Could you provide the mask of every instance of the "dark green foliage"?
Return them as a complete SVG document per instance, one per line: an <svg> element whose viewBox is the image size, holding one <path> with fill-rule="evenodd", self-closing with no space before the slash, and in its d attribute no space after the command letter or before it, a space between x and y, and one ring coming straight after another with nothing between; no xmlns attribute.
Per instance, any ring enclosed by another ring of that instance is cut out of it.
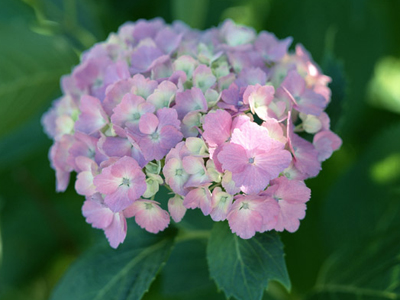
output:
<svg viewBox="0 0 400 300"><path fill-rule="evenodd" d="M59 90L60 76L70 71L72 65L77 64L77 56L64 38L60 37L50 37L37 34L22 26L9 25L0 27L0 34L2 42L0 49L0 65L2 70L0 73L0 96L1 100L0 117L0 136L4 136L7 132L20 125L31 117L41 109L43 105L56 96Z"/></svg>
<svg viewBox="0 0 400 300"><path fill-rule="evenodd" d="M283 245L280 240L277 232L258 233L253 238L246 240L232 234L226 222L215 223L207 248L207 258L211 276L217 283L218 287L224 291L227 297L233 296L237 299L242 300L253 300L261 299L270 279L280 281L289 291L291 286L284 259Z"/></svg>
<svg viewBox="0 0 400 300"><path fill-rule="evenodd" d="M128 225L129 229L126 241L115 250L110 247L107 241L103 241L91 248L74 263L57 286L51 298L55 300L69 299L84 300L107 300L111 299L130 300L141 299L144 294L149 288L151 283L155 278L160 269L168 258L171 250L176 232L174 229L169 229L157 235L151 234L144 231L140 228L131 220Z"/></svg>

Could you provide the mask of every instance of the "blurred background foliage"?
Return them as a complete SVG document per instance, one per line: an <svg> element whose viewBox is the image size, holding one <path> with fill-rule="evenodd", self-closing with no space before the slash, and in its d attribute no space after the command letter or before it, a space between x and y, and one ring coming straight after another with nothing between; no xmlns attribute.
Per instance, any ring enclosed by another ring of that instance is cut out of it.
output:
<svg viewBox="0 0 400 300"><path fill-rule="evenodd" d="M263 30L273 31L280 39L291 35L296 43L301 43L309 50L325 72L333 78L332 88L333 98L328 110L332 118L333 129L344 139L342 148L323 164L323 170L318 177L306 182L312 190L312 198L308 205L307 216L296 234L282 233L287 263L293 289L289 296L278 284L270 283L265 299L372 299L400 299L400 17L400 1L396 0L189 0L116 1L108 0L0 0L0 286L0 300L47 299L57 282L71 263L101 234L85 223L80 211L83 199L74 192L73 185L63 194L55 194L55 178L47 158L50 141L41 130L40 117L50 106L51 101L60 95L59 78L79 62L80 53L118 28L123 22L162 17L168 22L179 19L196 28L203 29L218 25L225 18ZM176 247L161 274L153 284L145 299L224 299L208 276L205 259L205 242L183 242Z"/></svg>

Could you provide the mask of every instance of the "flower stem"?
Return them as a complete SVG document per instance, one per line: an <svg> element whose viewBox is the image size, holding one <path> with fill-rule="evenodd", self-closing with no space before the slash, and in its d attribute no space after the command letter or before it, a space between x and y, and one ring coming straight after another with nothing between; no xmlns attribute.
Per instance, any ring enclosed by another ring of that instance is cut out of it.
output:
<svg viewBox="0 0 400 300"><path fill-rule="evenodd" d="M178 234L175 240L176 243L178 243L189 240L198 239L208 239L211 233L209 230L194 230L180 229Z"/></svg>

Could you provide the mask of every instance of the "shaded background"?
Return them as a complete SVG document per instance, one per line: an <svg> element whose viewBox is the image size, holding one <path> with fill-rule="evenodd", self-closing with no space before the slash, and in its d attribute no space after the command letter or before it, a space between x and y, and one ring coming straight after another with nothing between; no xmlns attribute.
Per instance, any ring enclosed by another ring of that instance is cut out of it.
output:
<svg viewBox="0 0 400 300"><path fill-rule="evenodd" d="M59 78L79 62L79 53L100 41L126 21L162 17L169 23L179 18L193 27L203 29L218 25L225 17L261 30L273 31L280 39L291 35L296 43L302 43L312 54L314 59L333 80L331 87L334 95L328 111L332 119L333 130L343 138L343 147L325 163L319 176L306 182L312 190L312 198L308 205L307 216L296 234L282 234L293 291L289 296L278 285L270 284L268 299L400 299L400 27L400 1L390 0L192 0L113 1L109 0L0 0L0 237L0 300L47 299L56 283L73 260L92 243L98 233L85 223L80 210L84 199L75 193L72 183L65 193L55 194L54 171L50 168L47 155L51 142L42 131L40 116L50 107L51 101L60 95ZM177 278L176 288L166 288L161 279L153 284L148 299L195 299L185 295L174 295L180 286L190 287L185 292L198 292L203 279L205 289L217 289L209 282L202 245L192 245L196 258L188 257L187 272L196 274L197 290L190 278ZM160 277L176 276L168 266ZM182 253L178 248L171 259L171 267ZM220 293L214 299L223 299Z"/></svg>

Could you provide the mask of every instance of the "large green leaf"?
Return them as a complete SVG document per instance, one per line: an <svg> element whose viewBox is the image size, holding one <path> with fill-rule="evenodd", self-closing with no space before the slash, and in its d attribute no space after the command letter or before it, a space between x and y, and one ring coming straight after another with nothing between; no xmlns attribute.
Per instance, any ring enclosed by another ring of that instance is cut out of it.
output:
<svg viewBox="0 0 400 300"><path fill-rule="evenodd" d="M220 222L215 224L210 237L207 252L208 263L211 277L215 280L220 289L224 291L227 297L234 297L240 300L246 300L261 299L269 281L274 280L281 282L289 291L291 287L290 279L288 275L284 258L283 246L276 232L272 232L257 234L252 238L246 240L240 238L231 232L226 222Z"/></svg>
<svg viewBox="0 0 400 300"><path fill-rule="evenodd" d="M6 24L18 20L21 22L26 23L33 22L35 18L34 12L27 4L22 1L10 0L2 0L0 3L0 23Z"/></svg>
<svg viewBox="0 0 400 300"><path fill-rule="evenodd" d="M391 218L382 218L382 216L389 215L400 204L398 200L399 196L394 194L396 187L400 186L400 138L400 123L388 129L381 132L370 144L365 152L352 168L348 170L332 188L325 202L321 216L321 220L326 236L326 242L331 249L337 249L337 245L342 245L351 242L355 244L358 240L362 241L367 237L373 235L384 226L389 227Z"/></svg>
<svg viewBox="0 0 400 300"><path fill-rule="evenodd" d="M344 299L361 300L400 299L400 233L398 229L400 225L400 203L399 199L400 173L400 140L394 137L400 136L400 124L382 132L372 142L358 162L349 170L333 188L327 199L322 216L327 244L331 250L332 254L322 267L313 293L309 299L340 300Z"/></svg>
<svg viewBox="0 0 400 300"><path fill-rule="evenodd" d="M148 289L157 274L168 258L173 244L176 231L171 228L157 235L147 233L132 222L128 222L128 235L124 243L115 250L110 247L107 242L103 242L95 246L86 253L73 264L67 272L56 288L51 298L55 300L71 299L78 300L107 300L111 299L128 300L133 300L140 299Z"/></svg>
<svg viewBox="0 0 400 300"><path fill-rule="evenodd" d="M39 152L46 154L51 145L51 143L49 139L43 131L43 128L40 123L41 114L37 114L19 128L6 135L0 139L0 172L20 161L25 161L27 157L40 156ZM50 163L46 157L45 163L50 167Z"/></svg>
<svg viewBox="0 0 400 300"><path fill-rule="evenodd" d="M10 152L19 152L15 143L1 149L5 151L4 155L13 162L4 168L4 161L0 160L0 180L1 184L0 195L0 222L3 245L3 260L0 269L0 299L8 289L18 289L24 284L29 284L43 275L60 254L73 257L89 243L91 237L91 233L95 232L85 221L81 213L81 208L84 197L77 195L72 183L65 193L59 194L55 192L55 180L54 171L49 166L47 155L48 142L43 145L42 151L28 140L27 142L33 149L29 155L22 154L20 158L6 155ZM42 137L38 142L44 142Z"/></svg>
<svg viewBox="0 0 400 300"><path fill-rule="evenodd" d="M3 257L2 244L1 228L1 226L0 227L0 268L1 266ZM1 225L1 221L0 224Z"/></svg>
<svg viewBox="0 0 400 300"><path fill-rule="evenodd" d="M313 294L309 300L341 300L345 299L354 300L368 300L400 299L400 240L398 230L399 221L397 224L385 233L382 233L359 244L355 248L346 249L335 254L329 259L323 268ZM399 214L400 210L395 211Z"/></svg>
<svg viewBox="0 0 400 300"><path fill-rule="evenodd" d="M7 24L9 25L0 25L0 37L1 41L0 54L0 128L0 136L26 121L30 117L37 112L44 104L49 102L59 91L59 83L61 75L68 73L73 65L77 63L77 56L69 45L66 40L58 36L44 36L31 31L23 25Z"/></svg>

